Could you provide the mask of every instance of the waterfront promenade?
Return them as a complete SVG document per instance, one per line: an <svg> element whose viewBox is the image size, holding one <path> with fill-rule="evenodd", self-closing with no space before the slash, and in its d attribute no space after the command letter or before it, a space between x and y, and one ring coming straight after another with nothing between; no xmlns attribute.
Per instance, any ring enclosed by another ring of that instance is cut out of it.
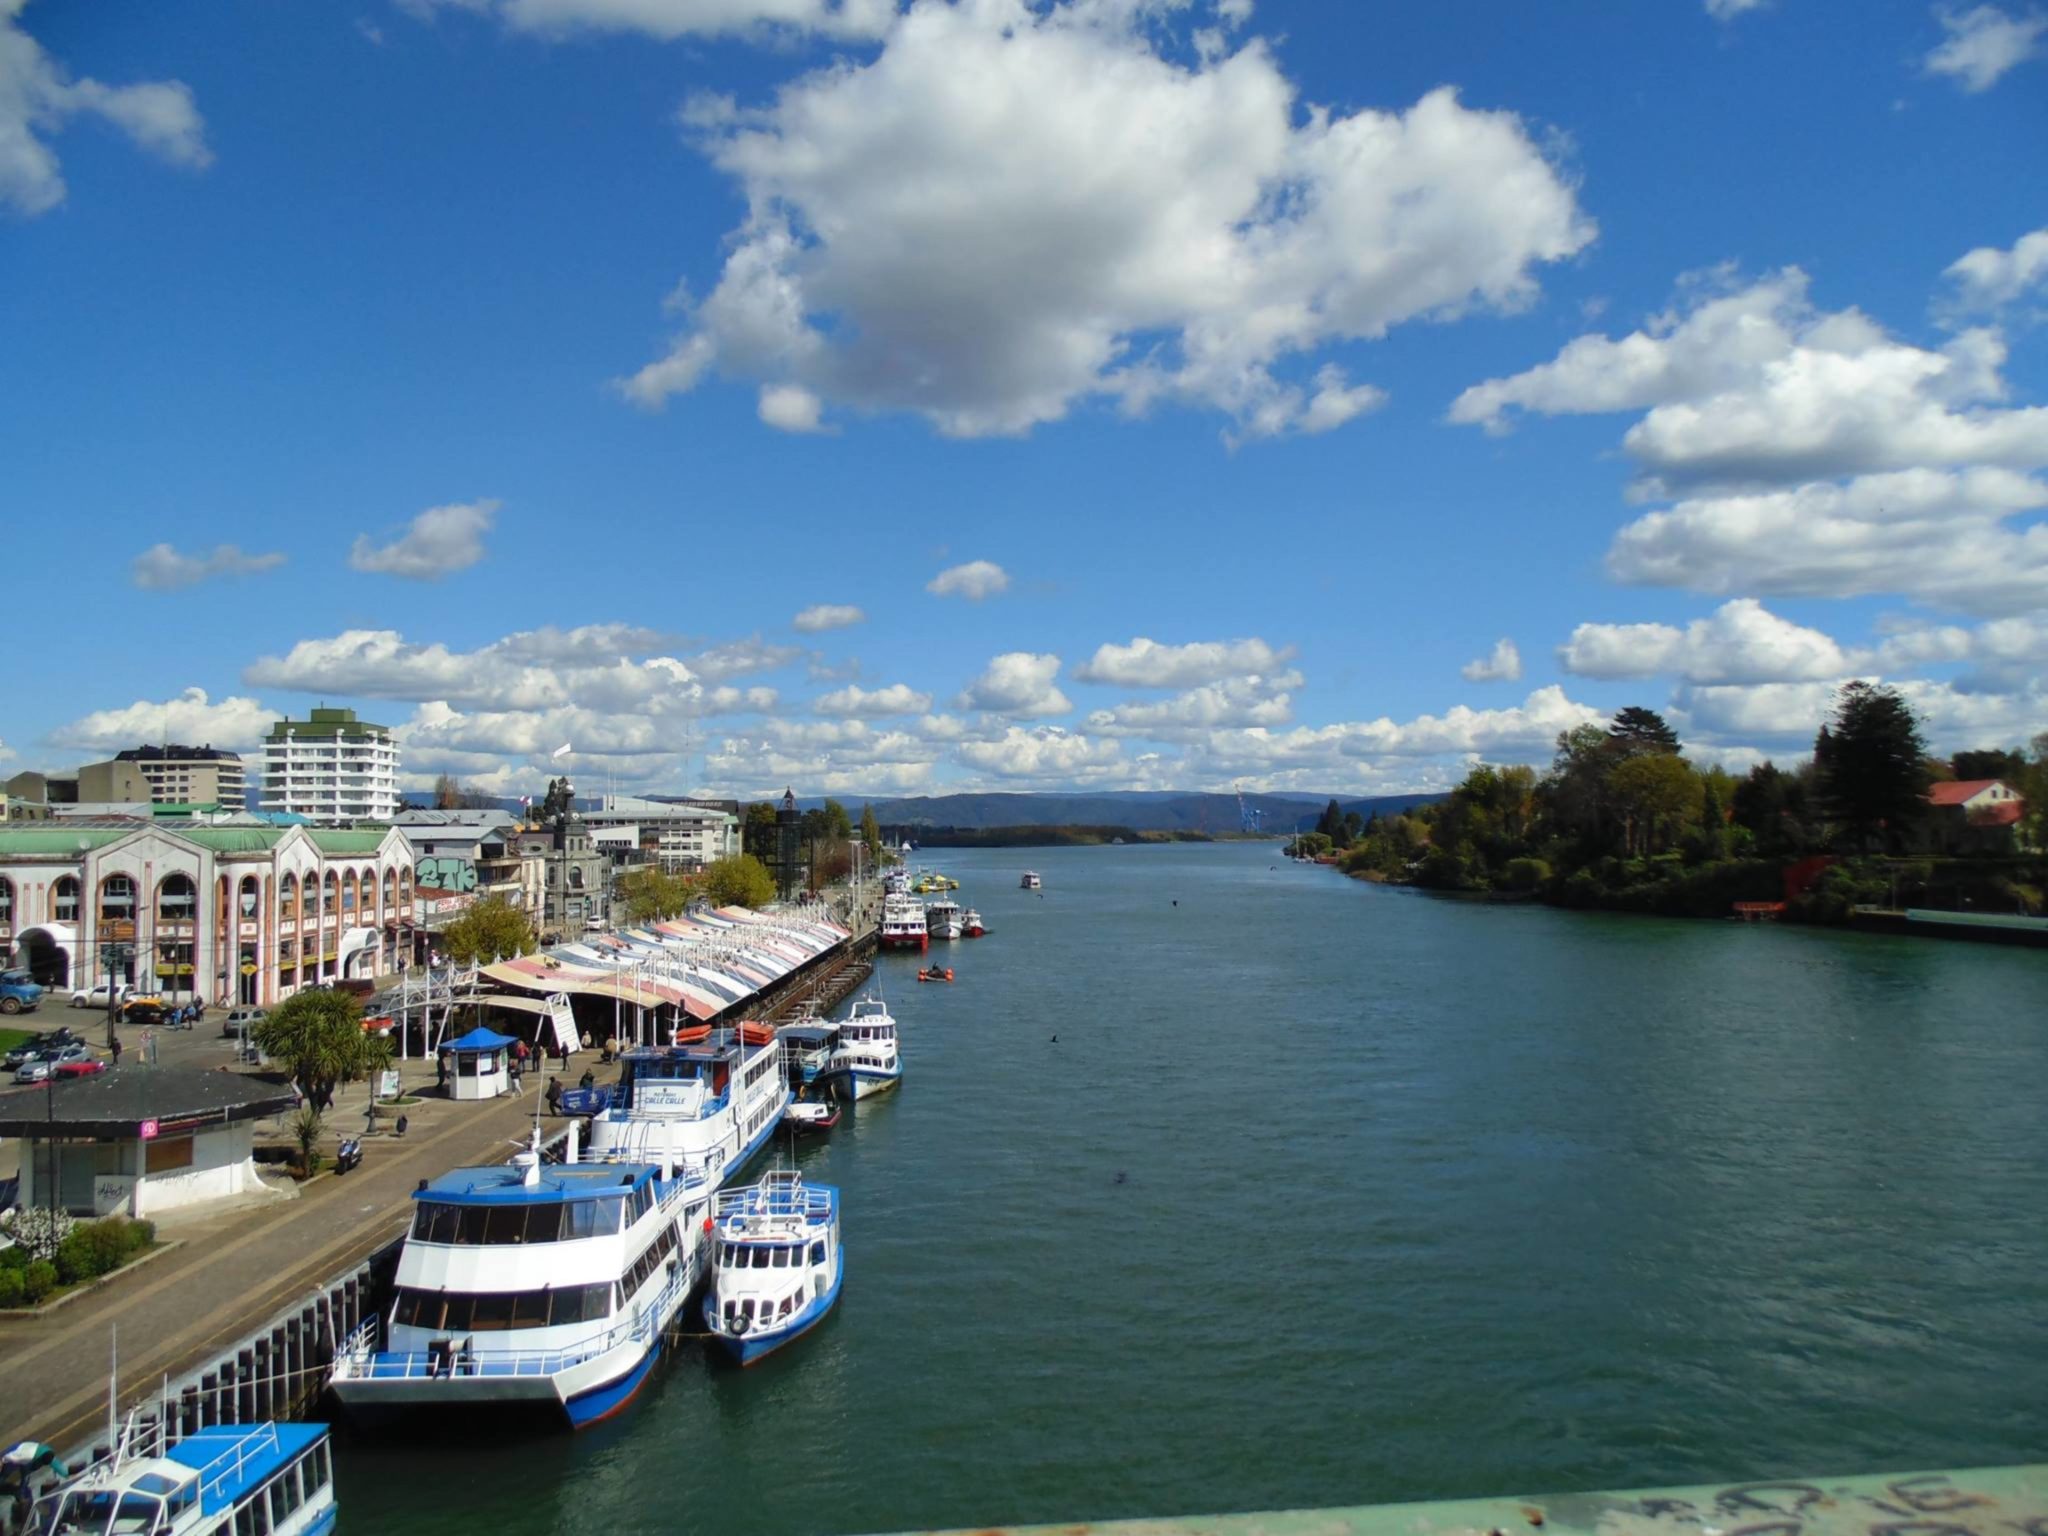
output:
<svg viewBox="0 0 2048 1536"><path fill-rule="evenodd" d="M117 1328L123 1405L226 1345L292 1300L356 1263L401 1231L416 1182L453 1166L503 1160L529 1132L544 1074L529 1075L526 1095L477 1104L427 1097L408 1109L408 1135L369 1137L362 1166L347 1175L322 1174L291 1198L266 1200L218 1214L169 1219L160 1226L160 1238L178 1246L41 1318L0 1321L0 1444L27 1436L69 1449L105 1432L110 1331ZM349 1130L355 1092L329 1116L330 1130ZM576 1072L595 1056L578 1056Z"/></svg>

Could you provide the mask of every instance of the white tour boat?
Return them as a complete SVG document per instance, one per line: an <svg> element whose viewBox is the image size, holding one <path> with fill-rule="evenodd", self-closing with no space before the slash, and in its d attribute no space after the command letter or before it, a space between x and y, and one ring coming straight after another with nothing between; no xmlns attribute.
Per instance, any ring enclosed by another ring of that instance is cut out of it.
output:
<svg viewBox="0 0 2048 1536"><path fill-rule="evenodd" d="M942 897L937 900L926 904L926 915L929 937L935 940L956 940L964 936L965 927L960 906L949 898Z"/></svg>
<svg viewBox="0 0 2048 1536"><path fill-rule="evenodd" d="M414 1192L414 1220L401 1248L389 1318L371 1318L346 1341L329 1375L336 1398L353 1415L374 1419L415 1410L530 1409L582 1427L623 1409L642 1385L662 1349L664 1335L705 1273L705 1231L715 1186L700 1170L662 1164L574 1161L573 1132L568 1163L545 1166L531 1150L510 1164L453 1170Z"/></svg>
<svg viewBox="0 0 2048 1536"><path fill-rule="evenodd" d="M879 944L885 948L913 948L921 951L928 946L928 928L925 907L910 896L888 896L884 902L879 937Z"/></svg>
<svg viewBox="0 0 2048 1536"><path fill-rule="evenodd" d="M1042 881L1040 875L1034 871L1025 871L1022 876L1020 882L1020 888L1028 890L1037 890L1042 888Z"/></svg>
<svg viewBox="0 0 2048 1536"><path fill-rule="evenodd" d="M48 1536L245 1536L260 1530L271 1536L323 1536L334 1529L337 1515L328 1430L324 1425L295 1423L217 1426L198 1431L164 1447L161 1425L138 1431L132 1421L113 1456L93 1464L40 1499L31 1512L27 1529Z"/></svg>
<svg viewBox="0 0 2048 1536"><path fill-rule="evenodd" d="M979 912L969 908L964 914L962 921L963 933L966 938L977 938L985 935L987 931Z"/></svg>
<svg viewBox="0 0 2048 1536"><path fill-rule="evenodd" d="M843 1276L838 1192L830 1186L805 1184L795 1170L775 1170L754 1186L719 1193L713 1237L716 1251L712 1282L703 1302L703 1316L710 1333L743 1365L750 1364L809 1330L828 1313L839 1297Z"/></svg>
<svg viewBox="0 0 2048 1536"><path fill-rule="evenodd" d="M855 1001L847 1018L836 1025L837 1037L826 1073L839 1096L857 1101L886 1091L899 1085L902 1073L895 1022L880 997L868 996Z"/></svg>
<svg viewBox="0 0 2048 1536"><path fill-rule="evenodd" d="M772 1026L750 1022L718 1031L701 1026L681 1031L673 1047L629 1050L622 1055L621 1079L589 1124L590 1157L650 1163L670 1155L678 1166L702 1174L713 1187L734 1179L749 1160L767 1144L791 1097L780 1043Z"/></svg>

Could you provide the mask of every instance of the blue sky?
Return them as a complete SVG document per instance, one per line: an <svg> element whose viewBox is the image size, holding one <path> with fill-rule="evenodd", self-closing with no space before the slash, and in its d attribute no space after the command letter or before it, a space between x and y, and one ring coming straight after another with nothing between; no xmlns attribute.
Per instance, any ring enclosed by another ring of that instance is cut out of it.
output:
<svg viewBox="0 0 2048 1536"><path fill-rule="evenodd" d="M2048 16L2027 7L1767 0L1534 6L1197 0L376 0L328 6L0 0L0 473L16 641L0 767L57 766L162 735L247 747L277 713L342 702L405 731L407 768L527 792L565 741L580 785L873 794L965 787L1261 787L1364 792L1442 786L1475 760L1544 762L1558 730L1635 702L1666 710L1703 760L1800 756L1841 680L1879 676L1909 693L1939 747L2012 744L2048 727L2048 59Z"/></svg>

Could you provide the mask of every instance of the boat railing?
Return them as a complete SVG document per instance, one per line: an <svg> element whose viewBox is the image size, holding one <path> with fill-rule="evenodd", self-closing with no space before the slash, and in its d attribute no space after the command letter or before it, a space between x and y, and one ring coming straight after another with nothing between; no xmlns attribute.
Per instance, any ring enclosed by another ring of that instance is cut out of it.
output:
<svg viewBox="0 0 2048 1536"><path fill-rule="evenodd" d="M198 1469L202 1492L221 1492L223 1484L240 1478L249 1462L257 1456L267 1454L274 1457L281 1453L275 1424L267 1422L243 1436L232 1446L226 1449Z"/></svg>
<svg viewBox="0 0 2048 1536"><path fill-rule="evenodd" d="M603 1332L562 1348L477 1352L474 1331L454 1336L446 1350L382 1351L376 1347L381 1335L378 1318L368 1319L350 1335L333 1363L336 1379L387 1380L471 1379L496 1376L553 1376L629 1342L650 1340L695 1282L694 1263L681 1259L658 1295L633 1317L616 1322Z"/></svg>
<svg viewBox="0 0 2048 1536"><path fill-rule="evenodd" d="M779 1180L758 1186L719 1192L715 1204L715 1216L722 1221L730 1217L793 1218L813 1223L830 1218L833 1202L832 1191L791 1180Z"/></svg>

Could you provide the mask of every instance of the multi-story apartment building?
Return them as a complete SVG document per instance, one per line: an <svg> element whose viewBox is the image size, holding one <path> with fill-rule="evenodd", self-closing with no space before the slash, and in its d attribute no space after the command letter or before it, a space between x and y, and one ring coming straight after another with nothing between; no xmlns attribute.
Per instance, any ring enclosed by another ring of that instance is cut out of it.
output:
<svg viewBox="0 0 2048 1536"><path fill-rule="evenodd" d="M737 814L717 806L678 799L607 795L600 810L582 812L582 818L604 843L617 844L625 831L633 833L627 846L637 848L640 858L657 863L668 873L692 873L739 851L739 820Z"/></svg>
<svg viewBox="0 0 2048 1536"><path fill-rule="evenodd" d="M391 731L385 726L358 720L353 709L315 707L305 721L280 720L265 739L262 809L301 815L319 823L342 824L358 821L388 821L403 807L398 788L398 749Z"/></svg>
<svg viewBox="0 0 2048 1536"><path fill-rule="evenodd" d="M195 805L220 804L239 810L246 804L246 768L239 754L207 745L197 748L170 742L161 746L145 746L119 752L113 762L133 764L148 783L151 800L157 803Z"/></svg>

